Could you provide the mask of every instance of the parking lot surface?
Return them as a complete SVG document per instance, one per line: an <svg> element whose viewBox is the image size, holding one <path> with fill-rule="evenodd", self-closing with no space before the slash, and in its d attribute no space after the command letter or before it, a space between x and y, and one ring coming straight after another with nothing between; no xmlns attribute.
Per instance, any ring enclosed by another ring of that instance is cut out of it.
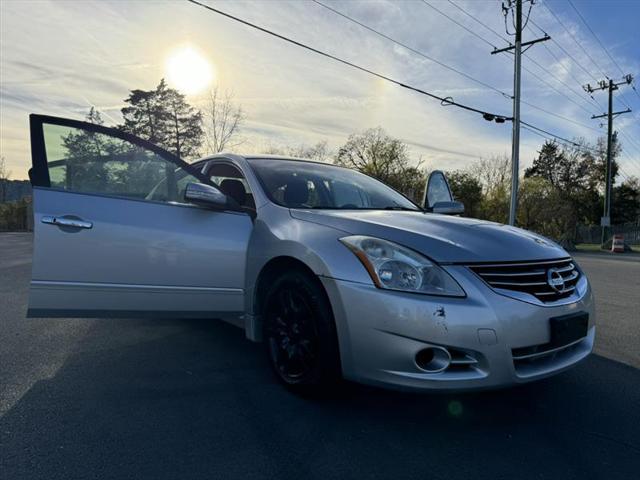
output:
<svg viewBox="0 0 640 480"><path fill-rule="evenodd" d="M262 346L246 341L242 331L223 322L139 319L25 319L31 256L31 237L26 234L0 234L0 476L7 479L144 478L156 479L297 478L398 478L623 479L636 478L640 469L640 361L640 260L596 255L576 256L594 285L598 307L597 353L573 369L550 379L509 390L468 394L407 394L347 384L341 392L317 400L290 395L276 381L266 364Z"/></svg>

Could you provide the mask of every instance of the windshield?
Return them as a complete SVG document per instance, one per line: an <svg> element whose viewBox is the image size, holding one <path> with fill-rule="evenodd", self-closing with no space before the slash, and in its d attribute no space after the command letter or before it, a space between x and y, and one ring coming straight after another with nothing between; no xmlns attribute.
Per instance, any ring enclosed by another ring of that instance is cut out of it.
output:
<svg viewBox="0 0 640 480"><path fill-rule="evenodd" d="M269 159L254 159L249 161L267 195L276 204L290 208L339 209L394 209L420 211L419 207L404 196L374 178L349 169L332 165L293 160Z"/></svg>

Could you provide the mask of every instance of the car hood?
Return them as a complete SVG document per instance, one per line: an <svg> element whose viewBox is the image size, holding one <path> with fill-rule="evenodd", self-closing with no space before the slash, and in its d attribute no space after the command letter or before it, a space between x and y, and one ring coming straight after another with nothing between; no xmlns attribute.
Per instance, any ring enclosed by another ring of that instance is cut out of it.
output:
<svg viewBox="0 0 640 480"><path fill-rule="evenodd" d="M506 225L467 218L409 211L352 210L345 211L323 210L291 210L292 217L338 229L354 235L366 235L386 239L411 248L441 263L463 263L546 260L567 257L568 253L556 243L544 237L522 229Z"/></svg>

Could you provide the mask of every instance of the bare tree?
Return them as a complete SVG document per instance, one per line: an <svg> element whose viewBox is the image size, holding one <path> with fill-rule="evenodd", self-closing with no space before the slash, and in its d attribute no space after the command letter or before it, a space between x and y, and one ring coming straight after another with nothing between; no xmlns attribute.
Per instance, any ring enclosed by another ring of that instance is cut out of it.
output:
<svg viewBox="0 0 640 480"><path fill-rule="evenodd" d="M11 172L7 169L6 164L5 157L1 155L0 160L0 202L4 202L6 200L7 182L10 176L11 176Z"/></svg>
<svg viewBox="0 0 640 480"><path fill-rule="evenodd" d="M244 141L238 136L244 119L244 114L241 107L236 105L231 92L220 93L219 88L216 86L209 94L204 112L204 120L205 140L209 153L217 153L222 151L227 148L231 148L240 145Z"/></svg>
<svg viewBox="0 0 640 480"><path fill-rule="evenodd" d="M415 200L419 201L425 185L425 177L422 167L422 158L416 164L410 160L408 146L400 140L389 136L381 127L368 129L363 132L350 135L347 141L338 151L334 163L351 168L372 176L396 189Z"/></svg>
<svg viewBox="0 0 640 480"><path fill-rule="evenodd" d="M498 155L487 158L482 158L468 169L469 173L481 183L483 191L483 199L481 203L480 211L477 214L479 218L490 220L502 223L506 223L508 216L511 172L510 161L509 157L505 155Z"/></svg>
<svg viewBox="0 0 640 480"><path fill-rule="evenodd" d="M510 157L504 155L495 155L488 158L481 158L474 164L468 168L468 172L481 182L485 193L489 193L497 191L506 191L510 190L510 182L511 174Z"/></svg>
<svg viewBox="0 0 640 480"><path fill-rule="evenodd" d="M297 146L275 146L270 144L262 149L264 154L279 155L308 159L320 162L327 162L331 160L332 153L326 140L322 140L312 145L304 144L300 144Z"/></svg>

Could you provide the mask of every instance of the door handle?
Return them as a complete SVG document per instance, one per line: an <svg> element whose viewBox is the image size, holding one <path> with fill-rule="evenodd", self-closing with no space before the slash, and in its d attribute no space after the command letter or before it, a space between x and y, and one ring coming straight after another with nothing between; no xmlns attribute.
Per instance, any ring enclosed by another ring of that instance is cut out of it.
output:
<svg viewBox="0 0 640 480"><path fill-rule="evenodd" d="M43 216L41 220L42 223L76 228L91 229L93 225L92 222L83 220L81 219L65 217Z"/></svg>

